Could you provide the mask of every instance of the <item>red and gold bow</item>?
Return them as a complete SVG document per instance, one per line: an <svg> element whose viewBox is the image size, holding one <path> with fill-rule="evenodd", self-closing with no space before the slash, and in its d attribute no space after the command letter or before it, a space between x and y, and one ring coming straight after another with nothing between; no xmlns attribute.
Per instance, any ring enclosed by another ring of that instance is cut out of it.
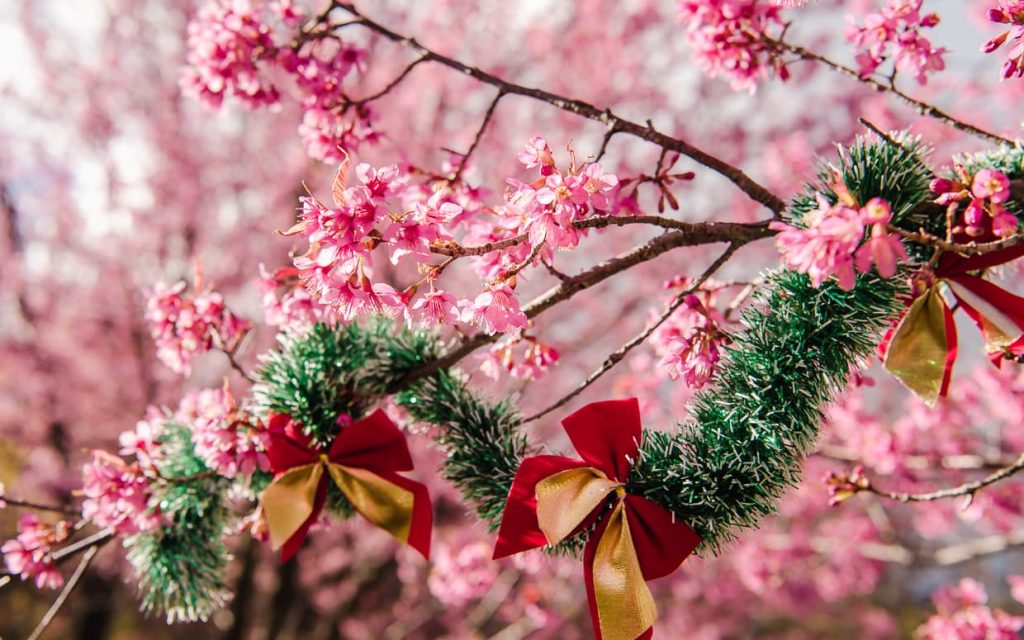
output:
<svg viewBox="0 0 1024 640"><path fill-rule="evenodd" d="M563 420L563 425L582 461L548 454L524 459L514 479L503 516L494 555L496 559L563 540L596 524L584 548L585 579L592 621L598 640L632 640L651 637L653 623L657 616L653 598L645 582L672 573L697 546L701 539L684 523L675 521L671 513L649 500L624 492L632 461L637 458L642 431L638 401L633 399L592 403Z"/></svg>
<svg viewBox="0 0 1024 640"><path fill-rule="evenodd" d="M375 525L429 557L432 515L429 493L424 485L401 476L396 472L413 470L413 465L403 433L379 408L373 414L345 426L326 452L311 447L299 424L286 414L272 414L269 419L270 444L267 451L274 477L260 498L273 549L282 549L282 562L287 561L299 550L309 529L323 509L328 489L328 478L334 482L357 512Z"/></svg>
<svg viewBox="0 0 1024 640"><path fill-rule="evenodd" d="M932 279L899 317L880 345L880 356L885 367L931 406L938 397L947 395L954 361L957 355L958 343L953 311L943 295L943 288L947 288L958 307L963 309L981 331L991 361L998 366L1006 353L1024 354L1024 299L982 278L984 270L1012 261L1024 255L1024 246L1017 246L985 254L969 257L948 253L941 257Z"/></svg>

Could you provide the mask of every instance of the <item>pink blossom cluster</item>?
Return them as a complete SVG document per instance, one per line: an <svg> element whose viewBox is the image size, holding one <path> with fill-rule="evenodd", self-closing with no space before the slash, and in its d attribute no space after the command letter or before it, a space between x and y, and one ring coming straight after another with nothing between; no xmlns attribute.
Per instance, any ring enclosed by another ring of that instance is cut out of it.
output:
<svg viewBox="0 0 1024 640"><path fill-rule="evenodd" d="M335 39L312 38L307 40L302 36L292 44L283 35L276 39L270 20L275 19L292 30L305 19L304 13L290 0L265 4L251 0L213 0L201 8L188 27L188 64L183 72L181 83L185 91L212 106L219 107L227 94L252 107L272 105L280 102L281 92L269 78L276 72L290 78L301 94L302 121L298 130L311 157L328 162L340 161L347 150L356 150L361 144L376 142L381 135L373 126L374 115L368 106L349 99L343 92L343 82L352 71L364 72L367 53L364 48Z"/></svg>
<svg viewBox="0 0 1024 640"><path fill-rule="evenodd" d="M922 0L887 0L888 5L877 12L867 15L863 25L857 25L851 18L846 30L846 37L860 50L856 58L861 75L867 76L873 73L887 60L892 59L896 71L909 72L922 84L926 84L928 74L943 70L945 66L944 55L947 49L934 47L930 41L919 32L923 29L935 27L941 21L937 13L921 14Z"/></svg>
<svg viewBox="0 0 1024 640"><path fill-rule="evenodd" d="M275 55L277 48L259 5L249 0L218 0L202 6L197 15L188 25L188 66L184 69L181 81L184 90L213 106L220 106L225 96L230 95L253 107L277 103L281 93L266 77L266 73L261 67L261 63Z"/></svg>
<svg viewBox="0 0 1024 640"><path fill-rule="evenodd" d="M119 442L121 446L119 453L124 456L134 456L138 462L143 468L152 469L159 458L160 437L163 430L164 415L157 407L150 407L147 411L147 417L137 422L133 430L122 432L119 437Z"/></svg>
<svg viewBox="0 0 1024 640"><path fill-rule="evenodd" d="M6 570L24 580L32 578L37 588L49 588L54 589L60 587L65 580L58 570L51 554L52 547L68 538L71 528L68 522L62 520L53 526L40 522L34 514L25 514L19 519L17 538L6 541L0 548Z"/></svg>
<svg viewBox="0 0 1024 640"><path fill-rule="evenodd" d="M146 305L146 318L150 325L151 335L156 343L158 359L174 371L187 376L190 372L190 363L194 357L216 346L230 351L250 328L249 323L232 313L225 305L221 294L207 290L190 297L185 294L186 283L182 281L172 287L159 282L151 292Z"/></svg>
<svg viewBox="0 0 1024 640"><path fill-rule="evenodd" d="M531 380L538 379L559 361L559 352L549 345L541 342L534 336L524 334L520 336L507 336L491 347L485 355L480 367L483 372L494 380L499 380L505 373L516 379Z"/></svg>
<svg viewBox="0 0 1024 640"><path fill-rule="evenodd" d="M161 524L159 514L149 503L152 493L150 485L152 480L138 464L130 465L120 458L103 451L95 450L91 461L83 465L82 516L100 528L110 528L122 535L130 535L155 529Z"/></svg>
<svg viewBox="0 0 1024 640"><path fill-rule="evenodd" d="M1000 0L998 6L988 10L988 19L994 23L1011 25L1011 28L994 37L983 44L982 49L983 53L992 53L1001 47L1008 41L1010 42L1007 52L1007 59L1003 65L1001 74L1004 79L1015 77L1019 78L1024 77L1024 0Z"/></svg>
<svg viewBox="0 0 1024 640"><path fill-rule="evenodd" d="M844 186L838 184L834 186L840 200L834 206L823 195L818 194L818 207L804 216L802 228L779 222L771 222L771 228L780 231L776 243L788 267L809 276L814 287L818 287L829 278L835 276L841 289L850 290L855 285L857 272L867 273L874 264L880 276L888 278L896 274L898 261L907 259L904 247L898 237L887 230L892 214L888 201L875 197L862 207L858 206ZM867 229L871 235L862 243Z"/></svg>
<svg viewBox="0 0 1024 640"><path fill-rule="evenodd" d="M715 307L715 290L710 285L707 290L688 295L678 310L651 335L652 344L660 359L659 366L672 381L682 378L689 387L696 389L703 387L712 377L720 357L721 348L728 338L720 326L725 320ZM686 279L670 282L666 285L671 288L680 288L689 285Z"/></svg>
<svg viewBox="0 0 1024 640"><path fill-rule="evenodd" d="M269 444L269 436L262 424L239 412L232 394L226 389L203 389L196 394L191 416L192 440L196 455L201 458L208 468L227 478L234 478L239 475L249 476L258 469L265 472L270 468L266 451Z"/></svg>
<svg viewBox="0 0 1024 640"><path fill-rule="evenodd" d="M318 322L332 322L334 317L325 306L315 299L311 292L302 285L298 279L299 271L294 267L282 267L271 273L260 263L260 287L263 293L262 300L264 311L264 320L267 324L289 332L299 332Z"/></svg>
<svg viewBox="0 0 1024 640"><path fill-rule="evenodd" d="M972 178L961 164L955 166L956 179L937 178L930 183L931 190L938 195L936 202L956 210L962 201L968 204L956 219L957 223L953 230L954 239L969 241L981 241L1013 235L1018 227L1018 220L1004 205L1011 196L1010 182L1007 176L1001 172L991 169L981 169Z"/></svg>
<svg viewBox="0 0 1024 640"><path fill-rule="evenodd" d="M581 233L572 225L594 211L608 211L613 205L612 197L619 183L617 176L605 172L599 163L588 163L581 167L576 167L574 155L567 171L563 172L558 169L548 143L540 136L531 139L524 151L519 154L519 159L528 169L537 168L541 175L540 179L531 184L509 179L508 183L512 188L506 195L506 205L525 221L522 230L529 234L530 242L536 247L546 242L552 248L572 249L577 245Z"/></svg>
<svg viewBox="0 0 1024 640"><path fill-rule="evenodd" d="M971 578L964 578L958 584L944 586L932 596L937 612L915 631L915 636L925 640L960 640L968 638L975 638L989 640L1016 640L1024 626L1024 617L1011 615L1003 611L985 606L988 598L984 585Z"/></svg>
<svg viewBox="0 0 1024 640"><path fill-rule="evenodd" d="M471 323L489 332L505 332L526 327L527 321L514 292L519 272L537 261L550 257L551 248L573 249L583 231L573 224L594 213L609 215L616 210L618 179L596 163L575 164L574 155L567 169L558 169L548 144L536 136L519 157L524 166L538 169L541 177L531 184L512 179L503 205L486 211L479 199L483 192L433 175L424 183L412 182L412 173L395 165L377 168L362 163L355 168L356 184L348 185L348 157L341 165L332 190L332 206L313 196L302 197L300 220L286 235L301 235L310 243L306 252L292 259L297 274L313 294L317 302L330 308L346 321L369 314L384 314L427 325ZM481 245L486 248L465 252L476 257L476 270L483 280L483 290L471 299L462 299L438 286L443 271L461 252L455 233L463 233L464 241ZM392 264L413 260L422 278L402 289L373 279L377 248L386 251ZM533 369L548 366L556 357L549 348L535 347L526 355ZM450 256L445 262L432 262L438 253ZM488 243L499 243L491 250Z"/></svg>
<svg viewBox="0 0 1024 640"><path fill-rule="evenodd" d="M679 21L687 23L687 40L695 48L694 57L697 64L712 77L726 76L734 89L754 92L760 81L775 75L788 80L789 72L781 58L775 54L768 32L773 27L782 28L779 5L755 0L678 0Z"/></svg>

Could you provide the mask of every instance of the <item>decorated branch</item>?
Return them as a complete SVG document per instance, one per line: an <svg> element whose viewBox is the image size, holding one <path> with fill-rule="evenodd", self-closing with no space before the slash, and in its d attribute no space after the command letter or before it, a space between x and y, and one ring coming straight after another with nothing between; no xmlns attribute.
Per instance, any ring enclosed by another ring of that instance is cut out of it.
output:
<svg viewBox="0 0 1024 640"><path fill-rule="evenodd" d="M20 184L61 181L57 166L0 189L6 231L0 253L26 262L1 269L13 285L0 322L21 340L3 351L14 371L88 373L106 386L139 383L98 399L60 378L0 403L46 429L44 453L30 456L21 430L0 439L0 478L19 476L10 492L0 483L0 508L21 515L3 546L0 588L60 589L29 638L43 636L79 585L104 593L119 561L144 613L171 623L211 621L235 639L257 633L252 610L267 605L266 637L511 637L588 627L599 640L638 640L749 600L763 609L717 635L743 637L750 620L778 618L764 593L793 589L789 610L811 610L829 600L802 581L810 558L867 569L833 590L853 599L880 584L883 564L958 566L1000 545L914 549L900 530L927 519L879 508L859 520L823 511L865 493L888 504L959 498L1004 529L1001 549L1018 545L1024 441L1014 432L976 435L994 414L1016 425L1024 408L1016 365L1024 361L1024 302L1012 281L1024 252L1024 147L974 112L965 120L902 87L908 75L921 87L944 68L946 51L927 38L940 19L919 0L891 0L848 24L854 67L800 45L789 28L806 3L680 1L676 10L697 67L747 92L771 80L800 85L809 66L907 106L942 130L915 135L892 113L846 125L812 147L809 121L779 125L765 167L733 162L755 137L721 141L678 117L678 95L663 88L649 91L656 114L634 119L619 86L652 70L629 50L579 61L576 49L530 28L515 37L559 63L552 88L587 79L595 102L519 83L513 65L474 66L452 46L429 46L395 26L421 18L329 0L315 10L299 2L208 0L180 31L187 64L172 85L211 108L234 102L296 116L306 155L328 167L287 166L286 137L258 141L263 114L251 114L234 145L177 139L142 127L177 163L212 149L273 146L283 168L258 165L263 185L248 192L213 167L192 167L111 207L113 221L46 219L27 245L22 236L33 216L18 210ZM918 633L923 637L1014 637L1024 620L986 607L984 590L962 582ZM567 3L564 31L590 42L610 13L628 15L622 41L658 40L656 9ZM1006 52L1001 78L1024 76L1024 2L1004 0L983 16L1004 30L984 44L985 54ZM46 298L74 300L84 282L111 282L124 271L134 278L106 287L73 339L49 341L38 327L67 321L63 308L36 309ZM169 191L185 199L182 229L152 229L128 212ZM123 148L130 122L99 118L89 102L87 149ZM133 191L135 174L163 175L160 162L128 169L120 156L82 164L118 168L108 192ZM169 275L192 271L191 281L147 286L143 309L132 307L137 277L160 262ZM121 233L107 246L56 252L46 241L80 229L84 246L106 225ZM246 240L260 248L259 301L239 285L256 261L229 253ZM123 407L132 406L134 428L84 437L82 423L106 424ZM599 126L597 138L570 127L542 137L547 112ZM112 40L148 31L140 8L108 31ZM57 347L75 344L83 353L119 330L126 339L79 362ZM520 102L538 131L507 132L509 106ZM197 175L233 196L208 213ZM570 563L576 591L551 589L552 567ZM255 191L275 217L238 219ZM128 351L135 360L111 374L93 375L92 368ZM865 390L892 378L876 412L873 418ZM815 521L839 523L827 557ZM62 275L44 287L28 286L46 264ZM786 530L783 555L756 535ZM963 327L980 332L982 353L969 355ZM700 595L744 583L743 599ZM472 123L456 144L444 138L455 121ZM453 2L451 32L474 10ZM70 485L53 472L70 464L83 471ZM103 571L88 574L96 556L115 547ZM860 111L865 95L853 90L845 107ZM510 32L525 18L504 6ZM138 66L161 73L167 61L154 59ZM558 600L563 620L541 606ZM58 408L77 393L76 410ZM399 103L411 83L415 100Z"/></svg>

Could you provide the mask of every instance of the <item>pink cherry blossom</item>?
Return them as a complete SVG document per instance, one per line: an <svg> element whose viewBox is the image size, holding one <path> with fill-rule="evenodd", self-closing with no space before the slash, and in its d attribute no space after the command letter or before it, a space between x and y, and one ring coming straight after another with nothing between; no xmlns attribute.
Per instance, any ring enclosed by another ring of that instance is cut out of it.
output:
<svg viewBox="0 0 1024 640"><path fill-rule="evenodd" d="M988 10L988 19L994 23L1012 25L1010 29L1003 32L984 43L981 50L985 53L991 53L995 51L1008 41L1010 42L1007 53L1007 58L1001 71L1003 79L1024 77L1024 0L999 0L998 5Z"/></svg>
<svg viewBox="0 0 1024 640"><path fill-rule="evenodd" d="M891 219L892 211L887 201L875 197L861 209L862 220L865 225L870 225L870 238L856 251L855 260L857 270L864 273L870 270L872 263L876 266L879 275L886 279L896 275L898 261L907 260L907 255L903 244L896 235L889 233L887 226Z"/></svg>
<svg viewBox="0 0 1024 640"><path fill-rule="evenodd" d="M547 176L553 174L555 162L550 148L545 139L539 136L531 138L524 151L520 152L518 156L519 161L528 169L540 167L541 175Z"/></svg>
<svg viewBox="0 0 1024 640"><path fill-rule="evenodd" d="M814 287L818 287L830 277L836 277L840 288L848 290L854 286L856 277L853 256L863 236L864 227L859 210L843 205L831 205L824 197L818 195L818 209L809 212L804 220L806 228L799 228L777 222L771 223L771 228L780 231L776 243L786 263L790 268L808 275Z"/></svg>
<svg viewBox="0 0 1024 640"><path fill-rule="evenodd" d="M184 90L198 97L211 106L219 106L226 95L236 97L249 106L260 106L277 103L281 97L279 91L265 76L264 62L277 49L269 27L265 22L258 5L254 5L250 0L217 0L203 5L195 19L188 24L188 66L183 73L181 83Z"/></svg>
<svg viewBox="0 0 1024 640"><path fill-rule="evenodd" d="M488 543L478 541L467 544L457 545L441 545L434 557L427 585L432 595L445 605L452 607L463 607L485 595L497 579L497 568L491 560L491 547Z"/></svg>
<svg viewBox="0 0 1024 640"><path fill-rule="evenodd" d="M679 20L686 26L688 42L694 50L694 61L712 77L723 75L729 79L733 89L754 92L759 82L774 75L784 80L788 78L788 72L782 60L774 54L771 46L763 39L773 27L781 27L783 22L778 6L756 0L678 0Z"/></svg>
<svg viewBox="0 0 1024 640"><path fill-rule="evenodd" d="M412 305L411 309L421 322L428 325L433 324L453 324L459 320L458 301L452 293L436 289L432 286L429 292L423 295Z"/></svg>
<svg viewBox="0 0 1024 640"><path fill-rule="evenodd" d="M186 283L182 280L172 287L160 282L155 285L147 301L146 318L150 324L151 334L156 344L158 358L174 371L186 375L190 374L190 362L197 355L209 350L217 343L223 348L230 349L250 328L249 323L232 313L225 305L221 295L213 291L201 291L192 297L185 294Z"/></svg>
<svg viewBox="0 0 1024 640"><path fill-rule="evenodd" d="M518 328L524 328L527 324L527 318L520 308L519 303L512 290L507 283L498 283L488 285L487 289L476 297L472 302L463 308L463 320L480 324L486 331L494 333L503 333Z"/></svg>
<svg viewBox="0 0 1024 640"><path fill-rule="evenodd" d="M207 389L198 394L196 406L196 415L192 423L192 439L196 455L203 460L207 467L221 475L230 478L240 475L247 476L258 470L265 472L269 470L269 460L266 454L266 449L269 443L269 435L262 425L250 423L239 415L231 394L222 389Z"/></svg>
<svg viewBox="0 0 1024 640"><path fill-rule="evenodd" d="M922 626L918 628L915 635L925 640L958 640L966 638L976 638L988 640L1014 640L1019 637L1019 631L1024 628L1024 617L1014 616L1000 610L992 609L986 606L987 594L983 585L970 578L964 578L959 584L943 587L933 597L938 613L929 618Z"/></svg>
<svg viewBox="0 0 1024 640"><path fill-rule="evenodd" d="M946 49L934 47L928 39L921 35L920 30L937 26L940 17L934 13L922 15L920 11L923 0L887 0L887 5L878 12L869 14L864 19L863 26L857 26L851 17L845 35L859 50L856 57L862 75L870 75L889 59L893 60L894 69L911 73L920 84L926 84L928 75L945 69L944 56Z"/></svg>
<svg viewBox="0 0 1024 640"><path fill-rule="evenodd" d="M33 579L36 587L40 589L46 588L53 589L59 588L63 584L64 580L51 555L52 546L66 540L71 530L69 523L62 521L53 526L47 525L39 521L32 513L21 516L18 523L18 534L16 538L5 542L0 548L6 570L12 574L20 576L22 580Z"/></svg>
<svg viewBox="0 0 1024 640"><path fill-rule="evenodd" d="M93 460L83 466L82 517L101 528L108 527L125 536L154 529L160 525L160 517L149 504L151 494L150 479L145 476L139 466L126 464L122 459L102 451L93 451Z"/></svg>

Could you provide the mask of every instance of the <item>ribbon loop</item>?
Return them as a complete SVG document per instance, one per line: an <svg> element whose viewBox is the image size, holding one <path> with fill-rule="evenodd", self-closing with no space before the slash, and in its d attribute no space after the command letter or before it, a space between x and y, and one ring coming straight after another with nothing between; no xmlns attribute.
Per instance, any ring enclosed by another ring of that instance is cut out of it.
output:
<svg viewBox="0 0 1024 640"><path fill-rule="evenodd" d="M323 476L323 464L318 462L291 469L274 480L265 490L262 497L263 510L267 515L268 529L272 547L275 551L279 549L314 515L316 498Z"/></svg>
<svg viewBox="0 0 1024 640"><path fill-rule="evenodd" d="M389 533L400 542L404 543L408 542L412 521L414 494L368 470L343 466L331 463L328 467L328 471L334 482L357 511L370 522Z"/></svg>
<svg viewBox="0 0 1024 640"><path fill-rule="evenodd" d="M609 479L605 473L593 467L583 467L554 474L537 483L536 490L538 525L550 545L557 544L574 532L587 518L621 483Z"/></svg>
<svg viewBox="0 0 1024 640"><path fill-rule="evenodd" d="M956 331L951 312L943 299L938 286L933 286L912 302L888 344L884 359L884 366L904 384L930 404L934 404L938 396L945 394L956 353Z"/></svg>

